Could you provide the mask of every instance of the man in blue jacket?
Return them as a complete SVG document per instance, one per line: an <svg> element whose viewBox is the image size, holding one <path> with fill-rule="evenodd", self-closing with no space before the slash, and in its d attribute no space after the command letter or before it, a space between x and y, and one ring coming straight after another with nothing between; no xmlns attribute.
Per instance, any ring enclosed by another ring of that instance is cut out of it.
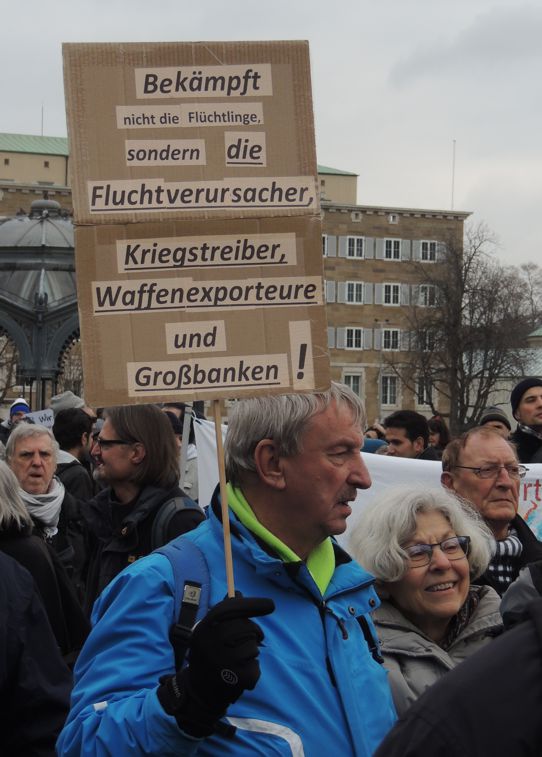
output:
<svg viewBox="0 0 542 757"><path fill-rule="evenodd" d="M344 532L357 490L370 487L370 477L359 452L363 443L364 411L359 399L346 387L335 383L328 392L254 398L237 403L231 414L225 448L229 514L237 596L226 599L222 519L217 495L211 504L209 520L179 540L192 542L208 565L208 598L203 619L193 627L186 662L176 661L168 634L175 623L175 581L169 558L156 553L136 562L111 582L94 606L94 627L77 663L71 712L58 744L59 755L251 755L255 754L302 755L338 754L370 757L394 722L395 714L369 614L378 604L372 579L330 537ZM196 576L187 571L185 587L194 587Z"/></svg>

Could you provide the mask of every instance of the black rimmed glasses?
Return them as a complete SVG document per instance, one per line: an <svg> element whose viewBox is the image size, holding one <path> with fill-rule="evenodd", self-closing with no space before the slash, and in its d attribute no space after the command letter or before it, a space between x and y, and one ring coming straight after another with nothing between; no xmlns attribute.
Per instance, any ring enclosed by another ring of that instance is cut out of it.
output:
<svg viewBox="0 0 542 757"><path fill-rule="evenodd" d="M470 537L466 536L455 536L445 539L439 543L429 544L417 544L404 548L407 554L410 567L423 567L427 565L431 562L434 548L438 546L448 560L453 561L465 558L468 554L470 541Z"/></svg>
<svg viewBox="0 0 542 757"><path fill-rule="evenodd" d="M453 467L471 470L473 471L475 475L482 479L496 479L503 467L511 478L517 480L523 479L529 469L523 465L513 464L500 465L498 464L491 464L478 467L459 465Z"/></svg>
<svg viewBox="0 0 542 757"><path fill-rule="evenodd" d="M117 439L105 439L99 436L94 438L94 444L97 444L102 449L109 449L114 446L119 445L129 445L133 443L125 440Z"/></svg>

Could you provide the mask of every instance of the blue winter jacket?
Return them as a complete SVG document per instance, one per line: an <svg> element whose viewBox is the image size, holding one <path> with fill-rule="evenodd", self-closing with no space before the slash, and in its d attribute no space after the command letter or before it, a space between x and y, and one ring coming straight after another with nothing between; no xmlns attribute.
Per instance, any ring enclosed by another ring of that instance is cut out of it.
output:
<svg viewBox="0 0 542 757"><path fill-rule="evenodd" d="M290 755L316 757L325 754L370 756L396 720L384 667L375 660L357 618L364 615L369 630L375 634L368 613L378 605L372 577L336 545L337 568L323 598L304 563L286 564L267 552L231 512L232 546L236 588L247 596L272 597L277 609L270 615L256 620L266 634L260 657L261 676L255 690L246 692L228 709L227 718L236 728L233 738L217 734L199 741L181 732L174 718L163 711L156 694L160 676L174 673L174 656L167 634L175 621L173 576L170 563L163 555L153 554L134 563L115 578L97 601L93 615L94 627L77 662L71 711L56 748L61 756L111 755L117 757L140 755ZM184 537L196 543L205 554L210 570L210 602L215 604L226 596L222 524L214 512L209 519Z"/></svg>

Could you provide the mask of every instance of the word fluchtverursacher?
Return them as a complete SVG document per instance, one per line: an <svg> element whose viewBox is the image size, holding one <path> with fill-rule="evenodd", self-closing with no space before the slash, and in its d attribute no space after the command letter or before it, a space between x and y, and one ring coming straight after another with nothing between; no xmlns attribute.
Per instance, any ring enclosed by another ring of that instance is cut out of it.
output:
<svg viewBox="0 0 542 757"><path fill-rule="evenodd" d="M232 179L202 182L179 182L169 183L161 179L149 179L133 181L90 181L88 184L91 212L118 212L123 210L138 211L193 209L290 208L313 208L316 203L315 183L313 177L282 177L274 178Z"/></svg>

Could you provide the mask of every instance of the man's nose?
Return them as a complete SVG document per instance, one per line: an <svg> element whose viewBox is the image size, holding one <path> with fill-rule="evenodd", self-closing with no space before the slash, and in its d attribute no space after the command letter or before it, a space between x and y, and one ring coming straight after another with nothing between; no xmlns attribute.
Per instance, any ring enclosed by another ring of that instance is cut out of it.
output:
<svg viewBox="0 0 542 757"><path fill-rule="evenodd" d="M43 461L41 456L39 452L35 452L33 455L32 460L32 464L35 465L41 465Z"/></svg>
<svg viewBox="0 0 542 757"><path fill-rule="evenodd" d="M359 455L355 462L355 463L350 472L348 483L359 489L368 489L372 483L370 474L361 454L360 452Z"/></svg>
<svg viewBox="0 0 542 757"><path fill-rule="evenodd" d="M514 479L510 475L507 469L503 466L501 466L496 480L497 485L509 488L513 487L514 483Z"/></svg>

